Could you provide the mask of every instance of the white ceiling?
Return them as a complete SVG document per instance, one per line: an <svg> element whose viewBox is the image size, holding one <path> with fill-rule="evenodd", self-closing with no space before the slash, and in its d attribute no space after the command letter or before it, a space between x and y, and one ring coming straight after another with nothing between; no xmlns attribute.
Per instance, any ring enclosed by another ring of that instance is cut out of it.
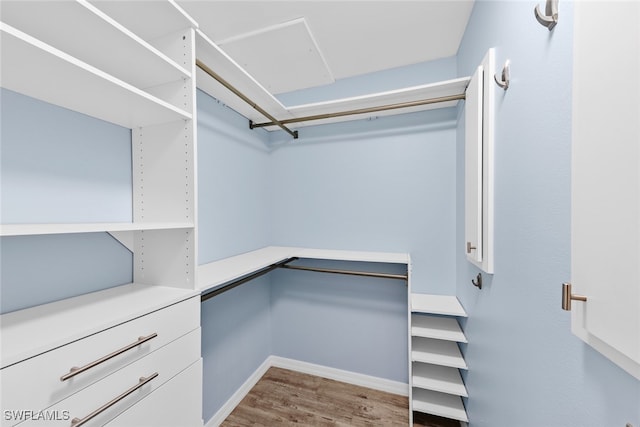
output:
<svg viewBox="0 0 640 427"><path fill-rule="evenodd" d="M177 0L178 4L197 21L202 31L271 93L276 94L330 83L335 80L456 55L463 34L473 6L473 0L357 1L311 1L307 0L289 1L209 1Z"/></svg>

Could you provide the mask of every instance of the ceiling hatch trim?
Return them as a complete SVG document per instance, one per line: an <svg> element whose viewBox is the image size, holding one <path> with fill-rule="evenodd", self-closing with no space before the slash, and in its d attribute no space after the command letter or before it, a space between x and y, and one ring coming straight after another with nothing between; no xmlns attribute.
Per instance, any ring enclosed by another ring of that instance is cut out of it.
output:
<svg viewBox="0 0 640 427"><path fill-rule="evenodd" d="M273 25L218 41L217 45L239 64L268 90L273 94L279 94L293 91L303 87L312 87L334 83L335 79L305 18L300 18Z"/></svg>

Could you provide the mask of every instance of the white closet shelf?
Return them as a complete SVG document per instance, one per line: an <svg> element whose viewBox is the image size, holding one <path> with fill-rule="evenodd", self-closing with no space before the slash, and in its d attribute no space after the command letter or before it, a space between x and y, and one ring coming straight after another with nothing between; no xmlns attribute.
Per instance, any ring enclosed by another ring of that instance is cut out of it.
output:
<svg viewBox="0 0 640 427"><path fill-rule="evenodd" d="M466 343L467 340L456 319L451 317L438 317L419 314L412 314L411 325L411 335L420 337L429 338Z"/></svg>
<svg viewBox="0 0 640 427"><path fill-rule="evenodd" d="M34 224L4 224L0 226L0 236L14 236L37 235L80 233L103 232L133 231L179 229L186 229L195 227L193 223L180 223L167 222L163 223L74 223Z"/></svg>
<svg viewBox="0 0 640 427"><path fill-rule="evenodd" d="M418 362L427 363L461 369L468 369L465 361L460 352L459 348L455 342L426 338L416 337L412 337L412 346L411 357L412 361Z"/></svg>
<svg viewBox="0 0 640 427"><path fill-rule="evenodd" d="M423 363L413 363L412 383L413 387L461 396L468 397L467 391L458 369Z"/></svg>
<svg viewBox="0 0 640 427"><path fill-rule="evenodd" d="M154 40L170 34L179 32L187 28L197 28L198 24L178 5L173 0L163 1L124 1L102 0L89 0L90 3L145 40L153 44Z"/></svg>
<svg viewBox="0 0 640 427"><path fill-rule="evenodd" d="M461 317L468 317L463 307L455 296L441 295L420 294L412 293L411 298L411 311L417 313L434 314L447 315Z"/></svg>
<svg viewBox="0 0 640 427"><path fill-rule="evenodd" d="M470 78L464 77L428 84L420 85L367 95L345 98L323 102L285 107L293 117L305 117L375 107L397 104L464 94ZM358 119L375 115L376 117L441 108L454 107L458 101L448 101L433 104L369 113L353 116L349 116L296 123L294 127L323 124ZM270 127L266 129L278 129Z"/></svg>
<svg viewBox="0 0 640 427"><path fill-rule="evenodd" d="M81 1L49 2L20 2L16 1L3 4L2 11L2 21L40 40L45 40L54 47L82 61L106 72L138 88L146 88L190 78L191 74L161 52L89 3Z"/></svg>
<svg viewBox="0 0 640 427"><path fill-rule="evenodd" d="M468 418L462 401L460 397L452 395L421 389L413 389L413 406L414 410L454 419L468 423Z"/></svg>
<svg viewBox="0 0 640 427"><path fill-rule="evenodd" d="M409 264L410 260L409 254L403 253L368 252L290 247L269 246L261 249L198 266L198 288L202 291L208 291L226 283L250 274L264 268L292 257L327 260Z"/></svg>
<svg viewBox="0 0 640 427"><path fill-rule="evenodd" d="M2 368L53 349L70 342L112 327L148 313L198 295L198 291L168 287L145 285L133 283L112 288L1 315L0 320L2 358L0 364Z"/></svg>
<svg viewBox="0 0 640 427"><path fill-rule="evenodd" d="M135 87L116 78L4 23L0 23L1 36L0 40L3 58L1 67L2 87L35 98L129 128L135 128L144 126L181 120L190 120L192 115Z"/></svg>

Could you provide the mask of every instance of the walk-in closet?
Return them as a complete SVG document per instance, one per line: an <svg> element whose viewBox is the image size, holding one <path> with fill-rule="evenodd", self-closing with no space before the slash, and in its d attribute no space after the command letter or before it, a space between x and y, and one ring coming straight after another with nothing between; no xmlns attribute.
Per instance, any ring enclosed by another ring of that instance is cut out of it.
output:
<svg viewBox="0 0 640 427"><path fill-rule="evenodd" d="M638 118L640 114L640 3L593 1L284 1L98 0L32 1L0 0L0 223L0 425L5 426L77 426L392 425L498 427L640 427L640 166Z"/></svg>

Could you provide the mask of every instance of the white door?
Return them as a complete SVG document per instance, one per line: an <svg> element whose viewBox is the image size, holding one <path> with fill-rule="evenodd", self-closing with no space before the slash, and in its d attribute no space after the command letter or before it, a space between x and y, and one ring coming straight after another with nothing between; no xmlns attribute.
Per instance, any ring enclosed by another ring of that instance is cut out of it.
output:
<svg viewBox="0 0 640 427"><path fill-rule="evenodd" d="M572 278L573 292L587 297L587 302L574 302L572 312L572 330L585 341L640 380L640 84L640 2L575 2L574 43L572 148Z"/></svg>

